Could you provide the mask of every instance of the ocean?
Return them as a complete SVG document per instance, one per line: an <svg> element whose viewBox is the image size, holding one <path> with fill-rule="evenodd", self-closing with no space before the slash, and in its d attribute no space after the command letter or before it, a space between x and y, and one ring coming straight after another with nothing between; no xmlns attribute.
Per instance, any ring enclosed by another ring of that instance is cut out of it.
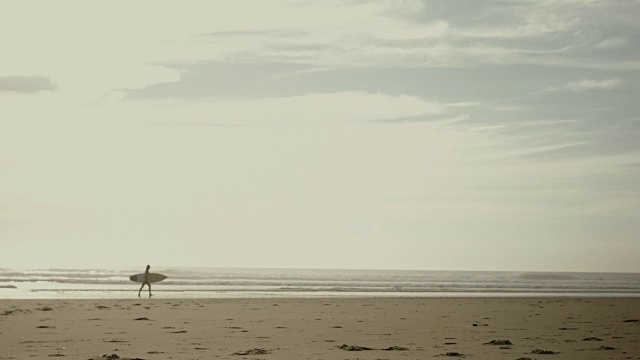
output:
<svg viewBox="0 0 640 360"><path fill-rule="evenodd" d="M477 271L411 271L389 270L340 270L205 268L155 268L151 271L166 274L168 279L151 285L155 298L246 298L309 297L369 297L376 296L415 297L480 296L498 297L515 296L569 296L640 297L640 273L483 272ZM108 298L117 299L136 298L140 284L129 281L129 275L144 272L140 269L50 269L28 270L0 269L0 299L85 299ZM145 298L148 294L146 286L142 294Z"/></svg>

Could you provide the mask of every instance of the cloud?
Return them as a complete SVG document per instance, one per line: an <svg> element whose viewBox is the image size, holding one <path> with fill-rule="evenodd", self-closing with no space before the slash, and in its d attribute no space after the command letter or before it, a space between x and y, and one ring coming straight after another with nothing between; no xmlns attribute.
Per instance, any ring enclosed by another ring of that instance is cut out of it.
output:
<svg viewBox="0 0 640 360"><path fill-rule="evenodd" d="M365 122L381 122L386 119L399 118L434 118L445 111L441 104L410 96L391 96L380 94L353 92L343 92L341 93L311 94L289 97L242 99L209 99L197 102L158 103L158 107L152 116L146 115L149 120L144 125L149 126L194 127L220 127L274 125L296 125L352 123ZM127 105L131 112L135 113L138 104L130 101ZM202 120L202 113L215 114Z"/></svg>
<svg viewBox="0 0 640 360"><path fill-rule="evenodd" d="M426 5L425 10L416 14L404 15L404 19L418 28L431 23L443 23L448 25L437 41L414 43L404 51L412 51L412 55L403 61L433 65L433 53L425 50L439 48L441 53L453 56L440 56L441 66L476 66L488 63L542 65L553 67L608 68L619 69L638 69L636 55L638 46L634 40L640 29L634 23L630 14L637 11L637 5L631 2L591 1L504 1L494 2L472 1L456 1L432 0ZM402 47L399 41L396 46Z"/></svg>
<svg viewBox="0 0 640 360"><path fill-rule="evenodd" d="M622 82L618 79L598 80L584 79L578 82L573 82L566 85L565 88L572 91L578 91L576 92L591 90L611 90L620 86Z"/></svg>
<svg viewBox="0 0 640 360"><path fill-rule="evenodd" d="M461 1L454 4L447 0L383 2L360 0L356 1L310 2L294 7L297 15L280 22L266 21L247 24L219 23L198 29L188 41L188 47L179 48L164 60L152 62L168 73L177 74L178 78L151 80L142 85L122 85L127 99L192 99L210 97L245 98L299 96L311 93L366 92L421 96L451 102L450 98L441 98L443 94L448 95L454 86L463 101L477 101L476 94L485 97L484 91L467 89L483 80L505 80L503 73L511 71L510 77L522 81L494 97L509 96L528 84L538 85L528 93L575 79L613 75L591 74L576 74L575 69L637 70L640 64L636 59L637 47L634 40L639 29L628 21L617 21L633 10L631 6L603 1L507 1L495 2ZM574 73L545 84L535 83L541 77L525 75L537 71L548 77L540 67L570 69ZM472 85L462 80L463 74L474 77ZM477 69L494 77L478 74Z"/></svg>
<svg viewBox="0 0 640 360"><path fill-rule="evenodd" d="M267 37L298 37L302 36L307 35L304 31L292 29L283 29L273 28L273 29L233 30L226 30L214 31L206 33L205 36L226 38L231 37L248 37L252 36Z"/></svg>
<svg viewBox="0 0 640 360"><path fill-rule="evenodd" d="M563 86L553 86L546 89L542 92L570 91L576 92L580 92L594 90L612 90L618 88L622 83L621 79L615 78L603 80L587 79L583 79L579 81L573 82L568 83Z"/></svg>
<svg viewBox="0 0 640 360"><path fill-rule="evenodd" d="M166 68L180 73L178 81L151 84L143 88L124 90L127 99L190 99L215 98L270 98L296 96L312 94L349 92L378 93L397 96L406 95L415 96L427 99L436 99L445 103L463 105L478 104L497 99L507 99L519 93L528 93L534 90L533 85L549 75L537 67L523 71L522 67L506 65L485 66L480 71L473 68L404 67L345 66L341 67L321 67L296 63L278 62L261 62L235 61L231 60L207 61L185 64L166 64ZM486 84L494 84L488 92ZM556 82L559 75L553 75Z"/></svg>
<svg viewBox="0 0 640 360"><path fill-rule="evenodd" d="M572 28L578 21L572 18L565 18L561 17L556 14L533 14L518 20L520 21L501 27L493 26L473 27L461 31L460 34L466 37L473 37L501 39L541 38L542 37L562 33Z"/></svg>
<svg viewBox="0 0 640 360"><path fill-rule="evenodd" d="M0 93L16 93L29 94L36 93L40 91L54 91L56 87L52 80L46 77L38 76L5 76L0 78Z"/></svg>
<svg viewBox="0 0 640 360"><path fill-rule="evenodd" d="M594 46L594 48L599 49L609 49L621 47L627 44L628 40L622 37L610 37L612 38L607 38L603 40Z"/></svg>

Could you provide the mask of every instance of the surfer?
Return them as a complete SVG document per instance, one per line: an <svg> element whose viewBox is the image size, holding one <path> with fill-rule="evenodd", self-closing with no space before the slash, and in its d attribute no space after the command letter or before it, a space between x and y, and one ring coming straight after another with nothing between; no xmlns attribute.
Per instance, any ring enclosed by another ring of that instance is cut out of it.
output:
<svg viewBox="0 0 640 360"><path fill-rule="evenodd" d="M149 289L149 297L150 299L152 295L151 290L151 286L149 280L148 282L148 278L150 267L150 265L147 265L146 270L144 276L144 280L142 285L139 291L138 296L139 298L141 292L144 287L145 284L148 285Z"/></svg>

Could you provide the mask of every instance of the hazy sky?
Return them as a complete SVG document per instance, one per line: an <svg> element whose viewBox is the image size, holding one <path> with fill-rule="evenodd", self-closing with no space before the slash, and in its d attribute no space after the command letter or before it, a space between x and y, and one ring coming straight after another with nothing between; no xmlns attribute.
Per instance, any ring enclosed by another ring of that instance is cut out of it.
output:
<svg viewBox="0 0 640 360"><path fill-rule="evenodd" d="M2 2L0 14L0 267L44 267L195 266L500 270L640 271L640 2L636 0L398 1L334 0L310 1L20 1Z"/></svg>

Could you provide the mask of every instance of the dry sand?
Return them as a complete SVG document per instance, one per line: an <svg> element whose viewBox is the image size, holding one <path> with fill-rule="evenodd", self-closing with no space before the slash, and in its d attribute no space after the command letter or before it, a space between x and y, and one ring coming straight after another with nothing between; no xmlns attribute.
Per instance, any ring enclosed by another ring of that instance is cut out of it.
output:
<svg viewBox="0 0 640 360"><path fill-rule="evenodd" d="M615 299L611 298L423 298L279 299L164 299L160 297L149 299L121 300L0 300L0 359L17 359L63 357L74 359L306 359L423 359L438 357L446 359L640 359L640 298ZM535 354L536 350L554 352L558 354Z"/></svg>

